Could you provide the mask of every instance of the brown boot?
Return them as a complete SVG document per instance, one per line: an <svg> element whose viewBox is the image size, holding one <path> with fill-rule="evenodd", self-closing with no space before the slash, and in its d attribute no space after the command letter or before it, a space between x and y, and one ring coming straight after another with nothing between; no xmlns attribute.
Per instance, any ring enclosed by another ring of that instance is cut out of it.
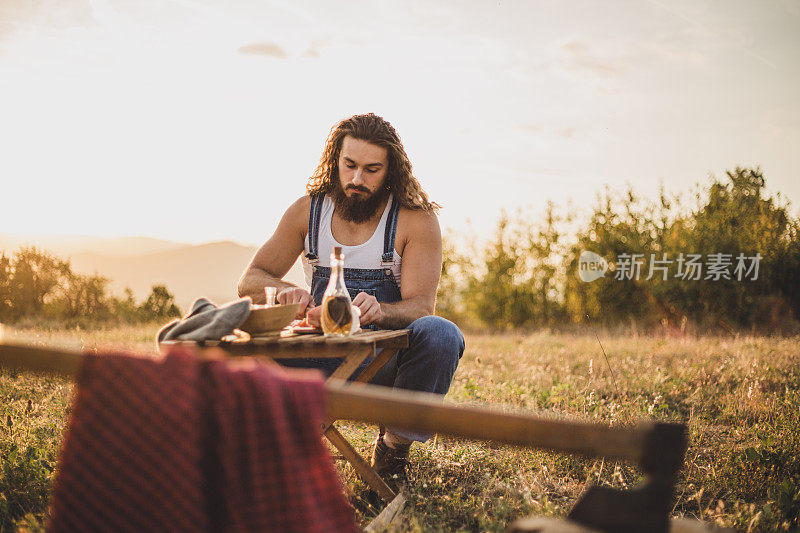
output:
<svg viewBox="0 0 800 533"><path fill-rule="evenodd" d="M397 445L396 449L385 444L382 433L376 441L372 457L372 466L378 474L395 493L407 483L407 467L411 443Z"/></svg>

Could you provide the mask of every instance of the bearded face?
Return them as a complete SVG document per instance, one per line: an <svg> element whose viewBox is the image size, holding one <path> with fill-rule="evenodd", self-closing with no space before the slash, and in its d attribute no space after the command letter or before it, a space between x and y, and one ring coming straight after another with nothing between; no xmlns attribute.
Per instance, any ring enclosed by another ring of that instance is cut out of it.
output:
<svg viewBox="0 0 800 533"><path fill-rule="evenodd" d="M389 196L390 192L386 185L388 177L388 152L386 148L348 135L343 140L338 160L338 179L332 193L336 211L342 219L349 222L362 223L371 219Z"/></svg>
<svg viewBox="0 0 800 533"><path fill-rule="evenodd" d="M349 222L360 223L366 222L372 218L388 197L390 193L389 189L382 184L376 190L372 191L364 186L355 185L350 183L343 187L340 180L338 180L332 194L336 212L345 220Z"/></svg>

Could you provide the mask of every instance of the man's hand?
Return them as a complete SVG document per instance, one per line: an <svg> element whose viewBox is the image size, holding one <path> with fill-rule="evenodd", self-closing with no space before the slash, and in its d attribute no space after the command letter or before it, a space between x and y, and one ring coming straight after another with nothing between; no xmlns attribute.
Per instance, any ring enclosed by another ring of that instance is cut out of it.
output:
<svg viewBox="0 0 800 533"><path fill-rule="evenodd" d="M379 323L384 317L381 306L375 297L363 292L359 292L353 300L353 304L361 310L360 320L360 324L365 325L373 323Z"/></svg>
<svg viewBox="0 0 800 533"><path fill-rule="evenodd" d="M322 306L310 308L307 314L305 320L309 326L320 328L321 326L321 318Z"/></svg>
<svg viewBox="0 0 800 533"><path fill-rule="evenodd" d="M278 293L276 298L278 304L284 304L301 303L301 309L297 316L300 318L304 317L307 308L315 306L314 300L308 291L295 287L291 287L283 290Z"/></svg>

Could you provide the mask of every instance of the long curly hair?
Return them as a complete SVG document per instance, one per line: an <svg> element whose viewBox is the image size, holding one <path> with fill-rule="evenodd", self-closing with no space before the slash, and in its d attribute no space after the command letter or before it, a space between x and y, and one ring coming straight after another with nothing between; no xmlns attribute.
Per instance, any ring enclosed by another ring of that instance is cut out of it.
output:
<svg viewBox="0 0 800 533"><path fill-rule="evenodd" d="M338 161L343 141L347 135L385 148L388 153L388 170L386 178L386 186L393 194L402 207L436 213L440 206L434 202L431 202L418 181L412 174L412 166L396 131L388 121L372 113L356 115L341 121L331 129L324 151L314 175L309 180L306 189L309 196L332 193L338 179Z"/></svg>

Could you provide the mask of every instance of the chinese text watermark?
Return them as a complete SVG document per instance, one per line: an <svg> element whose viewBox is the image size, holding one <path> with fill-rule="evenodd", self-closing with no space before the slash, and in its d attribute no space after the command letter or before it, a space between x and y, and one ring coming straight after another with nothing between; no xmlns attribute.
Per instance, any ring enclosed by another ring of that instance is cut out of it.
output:
<svg viewBox="0 0 800 533"><path fill-rule="evenodd" d="M706 280L717 281L722 280L758 280L761 253L750 256L743 253L736 254L714 253L705 255L680 253L677 258L669 258L667 254L632 254L618 254L614 264L613 275L615 280L649 280L659 278L664 281L671 277L689 281ZM578 274L581 281L590 282L605 276L609 268L608 263L602 256L590 251L582 251L579 257Z"/></svg>

